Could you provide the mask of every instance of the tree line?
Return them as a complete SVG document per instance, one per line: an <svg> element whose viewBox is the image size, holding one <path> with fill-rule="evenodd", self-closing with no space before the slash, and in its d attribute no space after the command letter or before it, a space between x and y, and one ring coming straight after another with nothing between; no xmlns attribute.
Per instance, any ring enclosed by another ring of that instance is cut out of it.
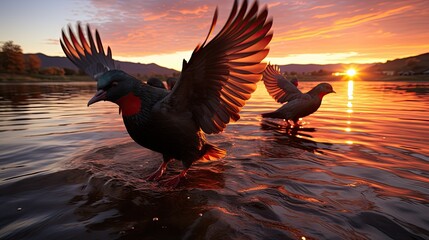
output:
<svg viewBox="0 0 429 240"><path fill-rule="evenodd" d="M1 45L0 50L0 73L19 74L31 74L54 75L82 75L85 73L78 72L73 69L54 67L41 68L41 59L37 55L33 54L23 54L23 51L20 45L14 44L13 41L7 41Z"/></svg>
<svg viewBox="0 0 429 240"><path fill-rule="evenodd" d="M13 43L13 41L6 41L0 48L0 73L19 74L32 74L53 75L57 75L61 76L66 75L85 75L84 71L77 71L73 69L65 68L53 67L41 68L41 59L37 55L31 54L24 55L21 46ZM303 72L302 75L320 76L324 76L331 75L333 71L328 71L321 69L318 71L309 72L307 73ZM146 80L152 77L156 77L164 81L168 78L168 76L160 75L152 76L137 74L136 77L142 80ZM284 74L293 76L300 75L298 72L293 71L289 72L285 72Z"/></svg>
<svg viewBox="0 0 429 240"><path fill-rule="evenodd" d="M51 75L64 76L77 75L86 76L85 72L81 70L76 70L68 68L53 67L41 68L42 61L37 55L33 54L23 54L22 48L18 45L13 43L13 41L8 41L0 45L0 73L13 74L19 74L42 75ZM145 81L152 77L154 77L164 81L171 76L164 75L160 74L136 74L135 78L136 77L141 80ZM180 74L173 74L173 77L176 77Z"/></svg>

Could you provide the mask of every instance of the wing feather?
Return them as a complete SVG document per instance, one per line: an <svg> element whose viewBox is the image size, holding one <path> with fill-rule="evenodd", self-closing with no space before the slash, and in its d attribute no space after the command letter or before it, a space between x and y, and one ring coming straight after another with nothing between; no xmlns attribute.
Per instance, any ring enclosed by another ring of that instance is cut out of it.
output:
<svg viewBox="0 0 429 240"><path fill-rule="evenodd" d="M295 86L281 75L280 68L276 65L271 65L269 64L266 68L263 74L263 81L266 88L268 92L277 102L282 103L290 101L302 97L303 93Z"/></svg>
<svg viewBox="0 0 429 240"><path fill-rule="evenodd" d="M170 94L163 100L169 111L184 112L191 112L195 121L205 133L216 133L222 131L230 121L235 121L239 119L239 112L256 88L256 83L261 80L266 64L261 62L267 55L269 50L267 47L272 38L271 28L273 20L267 19L268 11L266 7L261 10L256 0L248 9L248 0L244 0L239 8L237 0L235 0L228 19L217 35L208 41L209 35L203 43L196 47L188 63L184 61L181 77ZM217 9L208 34L213 31L217 16Z"/></svg>
<svg viewBox="0 0 429 240"><path fill-rule="evenodd" d="M80 69L86 72L87 74L95 79L102 73L117 68L112 57L112 53L110 47L107 48L107 54L105 53L101 38L97 30L95 32L95 41L90 28L88 24L86 29L87 33L86 37L79 22L77 25L77 34L73 31L71 26L68 27L68 37L63 29L60 41L61 46L66 56Z"/></svg>

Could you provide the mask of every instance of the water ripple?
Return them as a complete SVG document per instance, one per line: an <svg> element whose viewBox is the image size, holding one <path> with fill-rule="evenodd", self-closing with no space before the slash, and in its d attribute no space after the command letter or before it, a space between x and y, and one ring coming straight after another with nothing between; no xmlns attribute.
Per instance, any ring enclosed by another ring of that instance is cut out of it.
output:
<svg viewBox="0 0 429 240"><path fill-rule="evenodd" d="M150 239L352 239L429 239L427 214L429 210L429 153L427 146L429 95L429 82L332 82L337 94L326 95L318 112L302 119L302 128L288 128L283 121L262 119L259 114L277 109L280 105L270 98L261 84L243 109L240 120L229 125L222 134L208 136L208 140L229 151L226 159L195 163L183 185L174 190L166 189L154 182L147 182L143 179L158 167L162 160L161 155L138 146L127 135L116 105L108 103L99 103L87 108L86 103L95 91L95 83L0 84L0 203L0 239L48 238L123 239L138 239L144 236ZM176 161L169 165L166 177L179 173L183 167ZM307 91L315 82L301 82L300 88Z"/></svg>

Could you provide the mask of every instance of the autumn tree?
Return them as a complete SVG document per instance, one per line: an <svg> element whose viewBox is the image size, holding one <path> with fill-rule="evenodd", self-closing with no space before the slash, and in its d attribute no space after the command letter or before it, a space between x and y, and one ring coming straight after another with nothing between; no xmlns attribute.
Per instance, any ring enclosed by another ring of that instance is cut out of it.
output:
<svg viewBox="0 0 429 240"><path fill-rule="evenodd" d="M77 73L77 71L73 69L69 68L63 68L64 72L64 75L76 75Z"/></svg>
<svg viewBox="0 0 429 240"><path fill-rule="evenodd" d="M46 67L48 68L44 68L40 70L40 73L44 75L55 75L62 76L66 73L65 72L63 68L55 67Z"/></svg>
<svg viewBox="0 0 429 240"><path fill-rule="evenodd" d="M39 57L37 55L31 54L32 55L28 55L26 59L26 71L29 73L38 73L41 66L41 61Z"/></svg>
<svg viewBox="0 0 429 240"><path fill-rule="evenodd" d="M4 72L11 73L20 73L24 72L25 68L24 56L21 47L18 45L13 44L13 41L7 41L1 46L0 59L0 66L1 64L0 70Z"/></svg>

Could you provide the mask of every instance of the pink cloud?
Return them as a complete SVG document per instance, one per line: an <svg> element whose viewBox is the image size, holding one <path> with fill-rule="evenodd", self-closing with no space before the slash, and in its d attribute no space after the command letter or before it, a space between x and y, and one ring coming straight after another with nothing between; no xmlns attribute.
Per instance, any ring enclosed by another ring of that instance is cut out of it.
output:
<svg viewBox="0 0 429 240"><path fill-rule="evenodd" d="M336 49L342 52L351 51L355 49L369 49L369 45L373 45L372 49L382 46L378 43L389 41L394 42L400 42L399 38L407 38L406 33L412 33L418 36L422 34L428 35L427 31L423 31L423 26L411 25L403 19L415 19L415 21L421 21L425 18L423 13L415 14L421 11L428 11L423 9L424 1L413 1L417 4L409 4L409 2L388 2L391 4L384 4L385 2L378 2L362 1L355 4L346 4L333 6L329 4L325 7L309 6L297 9L293 13L294 18L283 17L280 21L274 15L274 29L275 35L271 45L278 51L271 51L270 55L283 54L286 52L296 52L298 48L302 52L315 52L326 51L330 49ZM287 12L282 15L289 15ZM413 42L418 41L415 38Z"/></svg>
<svg viewBox="0 0 429 240"><path fill-rule="evenodd" d="M344 1L330 0L298 1L260 0L260 5L268 5L270 15L274 20L273 30L274 37L271 43L271 49L270 56L280 56L290 54L330 52L373 51L384 47L388 49L386 42L392 43L388 46L404 46L402 51L407 51L405 45L417 46L423 46L429 37L426 24L429 13L427 0L393 1L382 0ZM199 43L203 41L217 5L219 9L218 25L214 33L216 34L225 21L232 6L232 1L228 0L216 1L212 0L192 1L188 0L176 1L162 0L154 1L129 0L125 1L107 0L109 1L92 0L91 16L90 23L100 31L104 42L112 47L113 53L122 56L142 56L172 53L179 51L190 51Z"/></svg>
<svg viewBox="0 0 429 240"><path fill-rule="evenodd" d="M311 18L315 18L318 19L332 17L338 15L338 13L334 12L333 13L329 13L316 15Z"/></svg>

